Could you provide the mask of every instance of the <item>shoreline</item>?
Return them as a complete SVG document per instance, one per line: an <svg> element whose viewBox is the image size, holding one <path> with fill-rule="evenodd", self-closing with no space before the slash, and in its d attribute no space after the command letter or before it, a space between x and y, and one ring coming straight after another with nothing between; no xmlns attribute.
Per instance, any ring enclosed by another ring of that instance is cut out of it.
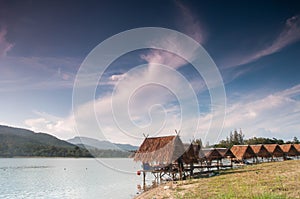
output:
<svg viewBox="0 0 300 199"><path fill-rule="evenodd" d="M70 157L56 156L58 157L54 156L21 156L5 157L1 157L0 155L0 159L11 159L15 158L19 159L32 158L42 158L40 159L45 158L65 158L82 159L96 159L100 158L105 159L131 159L133 158L123 157Z"/></svg>
<svg viewBox="0 0 300 199"><path fill-rule="evenodd" d="M254 197L263 198L300 198L300 159L295 160L291 160L280 162L261 163L253 165L246 165L242 167L234 169L221 170L219 175L207 178L190 179L182 181L169 182L163 183L154 188L152 188L134 197L134 199L146 199L181 198L250 198L256 198Z"/></svg>

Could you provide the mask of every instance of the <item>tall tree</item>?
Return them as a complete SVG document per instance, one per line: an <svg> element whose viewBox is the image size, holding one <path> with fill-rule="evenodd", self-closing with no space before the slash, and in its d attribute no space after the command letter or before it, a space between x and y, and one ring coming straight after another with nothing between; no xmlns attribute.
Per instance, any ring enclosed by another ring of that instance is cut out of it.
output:
<svg viewBox="0 0 300 199"><path fill-rule="evenodd" d="M295 144L299 144L300 143L297 137L295 136L293 139L293 143Z"/></svg>

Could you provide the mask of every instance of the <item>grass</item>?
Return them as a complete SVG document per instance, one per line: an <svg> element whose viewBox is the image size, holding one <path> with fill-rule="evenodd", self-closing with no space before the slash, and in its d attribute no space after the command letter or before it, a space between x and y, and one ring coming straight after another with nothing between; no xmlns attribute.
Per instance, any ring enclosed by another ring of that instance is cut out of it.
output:
<svg viewBox="0 0 300 199"><path fill-rule="evenodd" d="M250 199L273 199L300 198L300 160L290 160L290 161L266 163L243 167L238 169L227 170L221 171L219 176L207 178L188 180L178 183L175 188L168 190L158 190L162 187L143 193L139 198L170 198L179 199L183 198L224 199L237 199L241 198Z"/></svg>

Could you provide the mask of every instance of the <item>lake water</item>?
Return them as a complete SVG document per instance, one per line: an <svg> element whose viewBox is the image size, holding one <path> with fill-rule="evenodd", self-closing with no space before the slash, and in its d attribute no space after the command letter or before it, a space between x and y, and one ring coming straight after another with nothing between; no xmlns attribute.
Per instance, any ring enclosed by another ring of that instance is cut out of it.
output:
<svg viewBox="0 0 300 199"><path fill-rule="evenodd" d="M81 158L77 159L69 158L0 158L0 199L23 198L70 198L74 199L79 198L118 198L123 199L133 198L138 193L137 185L142 184L142 176L137 176L136 171L140 169L140 164L133 161L133 159L97 159Z"/></svg>

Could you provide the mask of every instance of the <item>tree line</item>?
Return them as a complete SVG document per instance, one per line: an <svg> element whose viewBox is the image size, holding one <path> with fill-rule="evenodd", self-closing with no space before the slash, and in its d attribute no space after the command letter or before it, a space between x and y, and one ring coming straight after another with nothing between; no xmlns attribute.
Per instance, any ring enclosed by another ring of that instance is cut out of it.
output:
<svg viewBox="0 0 300 199"><path fill-rule="evenodd" d="M281 139L273 138L255 137L247 139L244 139L245 136L244 135L241 129L238 132L236 129L232 132L230 132L229 136L224 140L222 140L217 144L214 145L214 147L221 148L229 148L233 146L234 145L246 145L265 144L298 144L300 143L297 137L295 136L292 141L285 141Z"/></svg>
<svg viewBox="0 0 300 199"><path fill-rule="evenodd" d="M201 148L203 147L207 148L211 147L220 148L230 148L234 145L246 145L265 144L300 144L300 143L299 139L295 136L291 141L287 141L285 142L284 140L275 138L253 137L254 138L245 139L245 136L241 129L238 131L236 128L235 130L230 132L229 136L227 136L225 140L221 140L218 144L213 145L209 145L208 141L204 146L201 139L196 139L191 143L197 144L201 146Z"/></svg>

